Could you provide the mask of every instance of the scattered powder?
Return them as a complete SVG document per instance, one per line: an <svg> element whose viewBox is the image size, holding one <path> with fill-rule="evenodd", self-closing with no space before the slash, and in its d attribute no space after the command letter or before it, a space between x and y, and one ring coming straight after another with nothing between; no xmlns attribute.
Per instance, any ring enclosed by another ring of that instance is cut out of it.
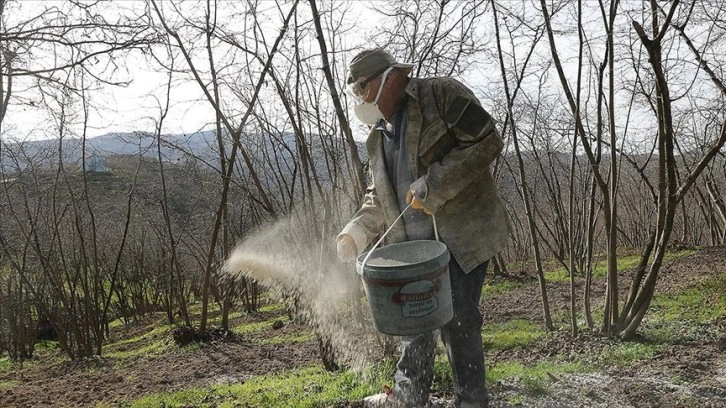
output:
<svg viewBox="0 0 726 408"><path fill-rule="evenodd" d="M262 230L251 235L235 248L223 266L222 271L233 277L243 276L254 279L281 300L297 306L297 315L305 319L322 336L329 339L334 349L338 363L355 370L360 370L382 354L381 345L391 341L375 331L370 321L368 307L362 293L360 282L353 263L345 264L339 261L335 252L335 232L329 231L316 238L311 229L313 223L301 217L292 216L267 226Z"/></svg>

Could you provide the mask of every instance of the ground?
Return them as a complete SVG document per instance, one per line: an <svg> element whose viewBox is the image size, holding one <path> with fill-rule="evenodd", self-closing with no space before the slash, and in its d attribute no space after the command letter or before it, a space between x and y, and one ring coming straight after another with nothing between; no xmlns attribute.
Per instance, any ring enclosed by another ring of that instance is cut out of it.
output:
<svg viewBox="0 0 726 408"><path fill-rule="evenodd" d="M320 362L317 344L313 339L296 343L267 344L259 339L241 335L232 340L219 338L195 348L178 349L156 356L122 359L103 357L72 362L56 357L52 363L33 361L0 370L0 407L58 406L65 407L106 405L116 406L149 394L217 383L237 383L251 377L305 367ZM716 321L693 329L680 341L666 347L655 359L591 374L552 376L548 394L541 395L527 394L525 384L517 380L490 384L493 407L726 407L726 315ZM554 354L580 356L592 354L616 340L598 334L596 330L582 332L574 338L569 332L556 332L546 340L526 349L487 352L487 364L514 359L526 364ZM486 278L490 281L501 279L518 280L523 284L516 290L483 298L481 308L487 322L496 323L515 318L541 322L541 302L537 281L527 275L517 274ZM726 269L726 247L699 249L695 254L672 261L665 266L658 282L658 291L673 291L723 273ZM553 312L566 310L569 304L569 284L547 286ZM148 321L117 328L111 339L132 338L149 331L159 319L150 317ZM255 336L301 335L310 331L305 325L287 321ZM143 339L150 344L162 337L169 338L171 333L160 331ZM452 407L450 395L440 395L435 406ZM264 317L246 313L240 319L251 323ZM347 407L361 407L361 402L351 402Z"/></svg>

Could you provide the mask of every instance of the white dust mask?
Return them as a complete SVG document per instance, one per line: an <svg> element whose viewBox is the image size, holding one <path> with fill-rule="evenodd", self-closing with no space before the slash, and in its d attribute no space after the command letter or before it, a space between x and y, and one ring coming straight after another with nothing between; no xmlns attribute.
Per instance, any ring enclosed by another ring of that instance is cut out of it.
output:
<svg viewBox="0 0 726 408"><path fill-rule="evenodd" d="M363 102L365 103L354 105L354 113L357 118L363 123L369 125L373 125L381 119L385 117L384 116L378 107L376 103Z"/></svg>
<svg viewBox="0 0 726 408"><path fill-rule="evenodd" d="M388 74L392 70L392 66L383 73L381 82L377 92L375 100L372 103L363 101L361 103L353 105L354 113L359 120L365 124L374 125L379 120L384 118L383 114L380 110L377 104L378 101Z"/></svg>

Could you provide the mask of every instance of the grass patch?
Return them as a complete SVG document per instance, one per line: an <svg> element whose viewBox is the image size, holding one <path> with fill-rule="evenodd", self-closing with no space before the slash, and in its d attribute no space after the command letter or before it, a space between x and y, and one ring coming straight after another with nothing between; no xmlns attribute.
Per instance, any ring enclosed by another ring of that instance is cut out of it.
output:
<svg viewBox="0 0 726 408"><path fill-rule="evenodd" d="M524 347L539 340L547 334L545 330L539 326L527 320L519 319L515 319L504 323L490 324L485 325L482 333L483 341L485 348L493 350L500 350Z"/></svg>
<svg viewBox="0 0 726 408"><path fill-rule="evenodd" d="M437 355L434 362L434 370L432 386L432 390L438 390L444 392L451 390L453 386L453 376L448 358L445 354ZM391 376L389 380L389 381L393 381ZM395 368L395 362L394 364L394 370Z"/></svg>
<svg viewBox="0 0 726 408"><path fill-rule="evenodd" d="M166 337L172 329L174 329L178 325L170 324L164 324L138 336L124 339L113 342L108 343L105 347L112 348L116 348L122 346L138 343L157 337Z"/></svg>
<svg viewBox="0 0 726 408"><path fill-rule="evenodd" d="M0 371L5 371L11 369L13 364L10 358L8 357L4 357L0 358Z"/></svg>
<svg viewBox="0 0 726 408"><path fill-rule="evenodd" d="M649 318L653 320L659 320L680 321L689 320L699 323L705 323L722 316L726 315L726 297L723 292L726 287L726 272L693 287L675 293L659 294L654 294L649 311Z"/></svg>
<svg viewBox="0 0 726 408"><path fill-rule="evenodd" d="M259 308L258 311L260 313L273 313L284 312L285 310L285 305L282 303L273 303Z"/></svg>
<svg viewBox="0 0 726 408"><path fill-rule="evenodd" d="M106 351L104 354L105 357L115 358L121 360L137 357L157 357L177 348L171 336L164 336L157 340L152 342L146 346L140 347L123 348L115 351Z"/></svg>
<svg viewBox="0 0 726 408"><path fill-rule="evenodd" d="M498 295L503 294L515 289L519 286L516 282L508 281L499 281L501 282L485 283L482 289L482 295L485 296Z"/></svg>
<svg viewBox="0 0 726 408"><path fill-rule="evenodd" d="M154 321L146 326L147 331L144 331L141 335L124 339L119 341L109 342L108 346L114 346L123 345L140 342L149 338L168 334L173 328L181 326L178 324L167 324L165 318Z"/></svg>
<svg viewBox="0 0 726 408"><path fill-rule="evenodd" d="M275 322L280 321L284 324L290 323L290 319L286 316L279 316L260 322L244 323L236 326L232 329L235 333L240 334L250 334L270 330L272 329L272 326Z"/></svg>
<svg viewBox="0 0 726 408"><path fill-rule="evenodd" d="M0 390L8 390L22 385L22 382L18 380L7 380L9 381L4 381L0 382Z"/></svg>
<svg viewBox="0 0 726 408"><path fill-rule="evenodd" d="M318 407L360 399L366 396L379 391L375 384L378 377L374 376L367 380L350 372L330 373L318 366L271 376L261 376L252 378L242 383L190 389L173 393L161 393L142 398L131 403L131 407L138 408L169 406L220 407L234 407L238 406L251 407L308 408Z"/></svg>
<svg viewBox="0 0 726 408"><path fill-rule="evenodd" d="M678 259L689 256L694 255L697 251L694 249L688 249L690 250L672 251L666 252L664 256L664 262L672 261Z"/></svg>
<svg viewBox="0 0 726 408"><path fill-rule="evenodd" d="M513 406L519 406L523 404L524 402L524 396L520 395L515 394L515 395L508 396L505 400L506 400L506 402Z"/></svg>
<svg viewBox="0 0 726 408"><path fill-rule="evenodd" d="M558 267L544 273L546 281L550 283L565 283L569 282L569 273L564 267ZM617 260L617 268L619 271L630 270L634 270L640 262L640 254L628 255L619 256ZM607 262L604 257L593 264L593 278L601 278L607 276ZM692 255L697 251L693 250L684 250L680 251L667 252L664 256L663 262L668 262Z"/></svg>
<svg viewBox="0 0 726 408"><path fill-rule="evenodd" d="M221 313L220 313L213 317L208 320L208 324L221 324L222 318L222 317ZM230 312L228 316L228 320L232 320L237 319L243 316L243 313L240 311L236 311L234 312Z"/></svg>
<svg viewBox="0 0 726 408"><path fill-rule="evenodd" d="M495 384L501 381L510 381L516 379L520 380L525 386L525 392L534 395L541 395L549 393L549 385L553 377L558 377L565 374L574 373L582 373L591 371L579 363L557 363L550 361L541 361L533 366L526 366L519 362L508 361L496 364L487 370L487 383L491 384Z"/></svg>
<svg viewBox="0 0 726 408"><path fill-rule="evenodd" d="M629 255L627 256L621 256L617 258L617 268L620 272L620 270L630 270L635 269L638 265L640 261L640 255ZM607 276L607 262L604 258L603 260L596 262L593 266L593 278L599 278Z"/></svg>
<svg viewBox="0 0 726 408"><path fill-rule="evenodd" d="M663 349L664 345L656 343L628 342L621 342L612 346L606 347L599 353L598 358L604 363L608 365L626 366L635 362L653 359L658 352Z"/></svg>
<svg viewBox="0 0 726 408"><path fill-rule="evenodd" d="M59 345L57 341L44 340L40 340L34 345L34 350L39 351L53 350L57 350L59 349Z"/></svg>
<svg viewBox="0 0 726 408"><path fill-rule="evenodd" d="M109 322L109 329L117 329L123 327L125 324L123 319L119 318L116 319Z"/></svg>
<svg viewBox="0 0 726 408"><path fill-rule="evenodd" d="M548 283L568 283L570 280L569 273L564 267L560 267L544 273L545 278ZM618 270L632 269L636 267L640 259L639 255L620 256L617 261L618 267L617 265ZM607 272L607 260L600 260L595 262L594 261L592 273L593 278L601 278L606 276Z"/></svg>
<svg viewBox="0 0 726 408"><path fill-rule="evenodd" d="M190 343L178 346L180 350L187 351L191 351L198 350L202 348L202 343L198 342L190 342Z"/></svg>
<svg viewBox="0 0 726 408"><path fill-rule="evenodd" d="M544 272L545 281L548 283L565 283L569 282L569 273L563 268L559 268L554 270Z"/></svg>
<svg viewBox="0 0 726 408"><path fill-rule="evenodd" d="M702 338L706 336L719 336L718 329L710 323L714 320L726 315L726 272L678 292L655 294L650 307L642 325L642 332L645 338L653 343L670 344Z"/></svg>

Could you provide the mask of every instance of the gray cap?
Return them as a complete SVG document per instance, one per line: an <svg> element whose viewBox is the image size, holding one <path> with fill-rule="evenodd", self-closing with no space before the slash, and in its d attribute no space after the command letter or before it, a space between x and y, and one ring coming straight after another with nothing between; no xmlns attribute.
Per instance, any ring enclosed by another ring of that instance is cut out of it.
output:
<svg viewBox="0 0 726 408"><path fill-rule="evenodd" d="M415 64L397 62L391 54L381 48L374 48L365 50L356 55L349 64L348 84L360 78L365 78L389 67L401 68L406 76L410 73Z"/></svg>

